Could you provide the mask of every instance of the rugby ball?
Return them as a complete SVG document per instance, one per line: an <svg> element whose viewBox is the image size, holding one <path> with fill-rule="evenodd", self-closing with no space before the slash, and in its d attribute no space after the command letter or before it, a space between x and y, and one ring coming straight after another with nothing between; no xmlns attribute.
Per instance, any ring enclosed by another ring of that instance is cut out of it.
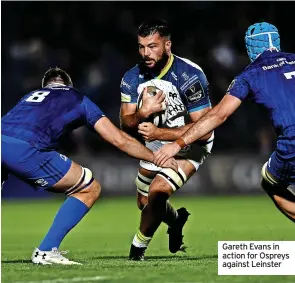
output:
<svg viewBox="0 0 295 283"><path fill-rule="evenodd" d="M156 126L163 125L166 121L166 109L162 111L157 113L152 114L147 120L147 121L152 123ZM148 96L155 96L160 89L155 86L147 86L147 90ZM137 100L137 110L141 108L142 107L142 103L143 91L142 91Z"/></svg>

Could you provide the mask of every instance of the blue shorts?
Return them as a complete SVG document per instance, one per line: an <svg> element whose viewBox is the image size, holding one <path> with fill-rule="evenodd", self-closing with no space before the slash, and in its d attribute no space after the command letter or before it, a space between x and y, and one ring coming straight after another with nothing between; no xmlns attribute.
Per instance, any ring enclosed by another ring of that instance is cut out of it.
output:
<svg viewBox="0 0 295 283"><path fill-rule="evenodd" d="M1 144L2 156L1 165L4 165L10 172L33 186L38 190L43 190L51 187L63 178L70 168L72 161L67 157L55 151L41 151L37 149L30 144L24 141L16 139L12 137L1 135Z"/></svg>
<svg viewBox="0 0 295 283"><path fill-rule="evenodd" d="M295 160L291 161L286 161L279 157L276 151L274 151L269 159L267 163L267 171L280 183L286 185L294 185L295 183Z"/></svg>

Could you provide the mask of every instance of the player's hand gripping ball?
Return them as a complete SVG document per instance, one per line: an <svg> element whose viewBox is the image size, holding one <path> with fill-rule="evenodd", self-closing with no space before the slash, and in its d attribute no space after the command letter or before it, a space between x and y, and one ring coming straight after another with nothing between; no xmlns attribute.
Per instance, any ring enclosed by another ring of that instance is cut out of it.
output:
<svg viewBox="0 0 295 283"><path fill-rule="evenodd" d="M166 115L167 117L166 110L166 105L165 101L163 102L162 103L162 111L155 113L152 114L147 120L147 121L152 123L156 126L160 126L164 124L166 121ZM147 86L147 95L151 97L156 95L160 89L155 86ZM141 108L143 103L143 101L142 100L144 91L142 91L142 92L139 96L137 102L137 110Z"/></svg>

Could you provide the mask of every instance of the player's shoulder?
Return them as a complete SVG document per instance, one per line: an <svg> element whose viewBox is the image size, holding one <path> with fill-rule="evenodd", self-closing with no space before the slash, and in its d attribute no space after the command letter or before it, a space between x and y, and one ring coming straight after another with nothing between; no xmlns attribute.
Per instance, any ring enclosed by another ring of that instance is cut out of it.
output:
<svg viewBox="0 0 295 283"><path fill-rule="evenodd" d="M72 86L61 85L59 86L56 85L52 86L49 85L49 86L44 87L38 90L41 91L48 91L58 93L68 93L74 95L78 95L76 96L82 95L80 91L74 87Z"/></svg>
<svg viewBox="0 0 295 283"><path fill-rule="evenodd" d="M191 73L204 73L203 69L200 66L189 59L175 55L174 56L178 69L181 71ZM185 77L185 74L184 75Z"/></svg>
<svg viewBox="0 0 295 283"><path fill-rule="evenodd" d="M71 86L62 85L58 86L47 86L38 90L38 92L47 92L51 93L47 96L50 97L53 99L59 98L64 101L65 100L74 102L80 102L83 100L84 96L79 90Z"/></svg>
<svg viewBox="0 0 295 283"><path fill-rule="evenodd" d="M295 59L295 53L280 52L279 52L282 58L286 59L286 61L294 61ZM293 62L292 64L294 64Z"/></svg>
<svg viewBox="0 0 295 283"><path fill-rule="evenodd" d="M121 82L121 86L126 86L128 88L133 84L137 82L138 82L139 79L140 69L138 65L139 64L137 64L126 72L125 73L122 78Z"/></svg>
<svg viewBox="0 0 295 283"><path fill-rule="evenodd" d="M256 68L260 67L265 64L267 65L272 64L280 64L280 62L285 61L294 61L295 59L295 54L293 53L282 52L280 51L266 50L255 60L250 64L248 65L247 69L251 70Z"/></svg>

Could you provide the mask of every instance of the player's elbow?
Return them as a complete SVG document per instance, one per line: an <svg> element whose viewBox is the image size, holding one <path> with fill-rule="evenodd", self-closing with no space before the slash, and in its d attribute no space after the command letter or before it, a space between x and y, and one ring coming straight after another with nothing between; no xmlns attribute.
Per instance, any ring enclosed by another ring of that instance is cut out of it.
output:
<svg viewBox="0 0 295 283"><path fill-rule="evenodd" d="M124 148L128 145L129 139L129 135L128 135L122 131L120 131L119 135L117 135L115 139L113 144L118 148L119 148L119 149L124 151Z"/></svg>
<svg viewBox="0 0 295 283"><path fill-rule="evenodd" d="M228 114L228 113L221 108L219 107L215 107L215 116L220 124L224 123L227 119L229 115Z"/></svg>
<svg viewBox="0 0 295 283"><path fill-rule="evenodd" d="M114 139L113 145L118 148L121 149L122 149L124 145L126 142L122 135L119 136L115 138L117 139Z"/></svg>
<svg viewBox="0 0 295 283"><path fill-rule="evenodd" d="M127 132L131 131L134 127L133 126L131 122L130 124L130 121L127 116L121 116L120 123L120 127L123 131Z"/></svg>

